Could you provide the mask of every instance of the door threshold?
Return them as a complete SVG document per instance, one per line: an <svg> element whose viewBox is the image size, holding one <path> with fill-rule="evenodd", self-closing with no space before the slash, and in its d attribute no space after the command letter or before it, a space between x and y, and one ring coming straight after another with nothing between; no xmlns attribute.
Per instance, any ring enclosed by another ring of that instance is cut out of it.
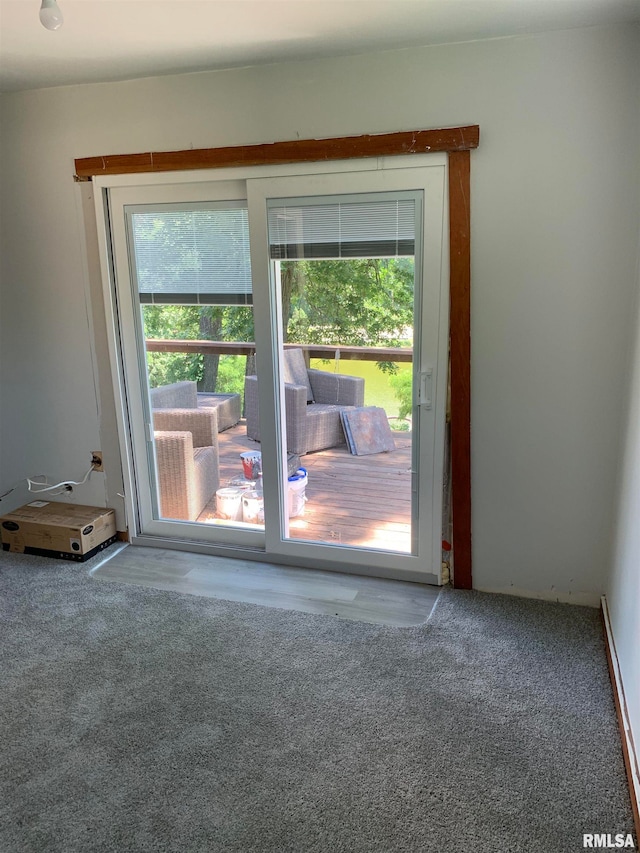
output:
<svg viewBox="0 0 640 853"><path fill-rule="evenodd" d="M440 592L440 587L414 582L368 577L320 569L283 566L265 562L130 544L99 565L91 574L96 580L136 584L162 590L315 614L332 616L366 623L405 628L419 625L427 621Z"/></svg>

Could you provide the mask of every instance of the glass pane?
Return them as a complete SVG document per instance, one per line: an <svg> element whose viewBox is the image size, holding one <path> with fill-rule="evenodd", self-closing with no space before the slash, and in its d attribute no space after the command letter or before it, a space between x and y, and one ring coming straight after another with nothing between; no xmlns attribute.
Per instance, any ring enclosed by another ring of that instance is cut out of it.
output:
<svg viewBox="0 0 640 853"><path fill-rule="evenodd" d="M151 210L140 210L132 215L131 227L136 259L136 276L141 302L185 303L190 301L221 304L234 304L251 292L251 275L249 249L248 216L246 207L215 207L163 205Z"/></svg>
<svg viewBox="0 0 640 853"><path fill-rule="evenodd" d="M287 478L287 539L413 554L412 532L412 425L415 270L414 257L415 199L402 198L402 216L385 220L403 224L400 231L379 223L387 212L375 200L349 201L348 205L317 203L280 206L270 211L270 236L273 273L281 304L281 350L288 459L288 470L280 475ZM383 205L401 207L393 200L384 199Z"/></svg>
<svg viewBox="0 0 640 853"><path fill-rule="evenodd" d="M134 271L140 302L142 336L145 344L144 379L147 386L153 440L149 454L155 518L225 526L259 528L264 526L260 445L248 437L245 416L245 388L251 396L256 395L254 329L246 209L232 203L204 207L134 208L128 212Z"/></svg>
<svg viewBox="0 0 640 853"><path fill-rule="evenodd" d="M185 520L208 524L240 525L246 517L253 524L263 522L262 501L262 475L258 445L248 439L244 413L246 384L257 383L254 375L253 311L251 307L144 305L142 311L147 356L146 365L154 430L157 518Z"/></svg>

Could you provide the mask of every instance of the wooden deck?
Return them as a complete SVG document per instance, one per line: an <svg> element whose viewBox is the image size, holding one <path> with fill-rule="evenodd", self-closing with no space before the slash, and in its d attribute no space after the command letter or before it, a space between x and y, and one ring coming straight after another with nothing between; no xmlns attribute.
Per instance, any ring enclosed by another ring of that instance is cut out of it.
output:
<svg viewBox="0 0 640 853"><path fill-rule="evenodd" d="M366 456L352 456L344 446L301 456L301 465L308 471L307 500L304 515L290 520L290 537L302 540L389 550L408 553L411 549L411 434L395 433L396 451ZM259 444L247 438L244 419L234 427L219 434L221 486L242 475L241 452L260 449ZM216 516L214 500L203 512L197 521L205 523Z"/></svg>

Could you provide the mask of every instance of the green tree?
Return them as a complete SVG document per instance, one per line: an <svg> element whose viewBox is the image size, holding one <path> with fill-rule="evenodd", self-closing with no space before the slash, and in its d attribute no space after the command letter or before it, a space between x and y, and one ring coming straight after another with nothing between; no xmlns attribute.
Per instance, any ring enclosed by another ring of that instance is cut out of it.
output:
<svg viewBox="0 0 640 853"><path fill-rule="evenodd" d="M414 268L412 258L283 261L281 271L284 342L393 347L412 343ZM143 308L145 337L167 339L203 339L227 341L251 341L255 339L252 307L242 306L147 305ZM171 353L148 353L150 383L152 387L184 379L196 381L200 390L224 392L242 390L244 374L238 364L245 364L245 372L254 373L256 368L251 359ZM385 372L394 373L397 367L391 362L378 362L378 368ZM187 251L183 260L188 265L193 260Z"/></svg>
<svg viewBox="0 0 640 853"><path fill-rule="evenodd" d="M169 340L183 339L190 340L252 341L254 337L252 308L228 306L205 307L176 305L146 305L143 309L144 330L145 338ZM239 393L243 385L244 366L247 359L243 356L216 356L149 352L146 356L150 387L186 380L197 381L199 390Z"/></svg>
<svg viewBox="0 0 640 853"><path fill-rule="evenodd" d="M284 262L284 274L294 282L289 300L289 310L285 318L289 341L304 343L401 346L413 324L413 305L414 271L412 258L388 258L384 259L363 259ZM295 266L294 275L289 269Z"/></svg>
<svg viewBox="0 0 640 853"><path fill-rule="evenodd" d="M144 305L143 312L144 335L146 339L197 339L199 328L199 308L195 306L171 305ZM180 353L147 353L147 366L150 386L153 387L178 381L187 380L199 381L201 373L201 356Z"/></svg>
<svg viewBox="0 0 640 853"><path fill-rule="evenodd" d="M413 406L412 403L412 385L413 379L411 371L404 371L390 377L390 382L395 396L399 403L398 417L402 419L406 418L411 414Z"/></svg>
<svg viewBox="0 0 640 853"><path fill-rule="evenodd" d="M287 301L283 299L284 324L287 331L285 339L289 342L393 347L410 344L412 338L414 287L414 258L385 258L284 262L282 279L287 278L290 290ZM389 361L381 361L376 364L381 371L392 374L397 372L397 365ZM284 310L286 303L290 307L287 314Z"/></svg>

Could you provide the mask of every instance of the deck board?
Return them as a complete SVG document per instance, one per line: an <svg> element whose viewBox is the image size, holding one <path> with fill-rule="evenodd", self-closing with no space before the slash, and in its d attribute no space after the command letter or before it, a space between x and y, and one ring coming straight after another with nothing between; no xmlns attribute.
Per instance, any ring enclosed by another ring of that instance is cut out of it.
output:
<svg viewBox="0 0 640 853"><path fill-rule="evenodd" d="M290 538L316 542L378 548L406 553L410 551L411 533L411 436L405 432L394 435L396 451L365 456L352 456L346 445L306 455L301 458L301 465L308 471L307 500L304 515L290 520ZM245 451L259 449L260 444L247 438L245 423L243 419L234 427L219 434L220 476L222 486L242 474L240 454ZM211 501L197 520L203 522L216 517L215 501Z"/></svg>

